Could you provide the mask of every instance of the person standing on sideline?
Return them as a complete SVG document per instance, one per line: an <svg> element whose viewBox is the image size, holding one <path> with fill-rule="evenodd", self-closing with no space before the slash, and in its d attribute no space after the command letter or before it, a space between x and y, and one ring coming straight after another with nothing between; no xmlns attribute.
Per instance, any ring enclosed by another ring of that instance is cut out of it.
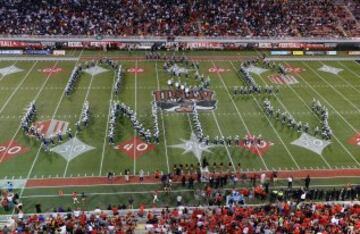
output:
<svg viewBox="0 0 360 234"><path fill-rule="evenodd" d="M144 171L142 168L139 172L139 177L140 183L143 183L144 177Z"/></svg>
<svg viewBox="0 0 360 234"><path fill-rule="evenodd" d="M266 180L266 174L263 172L260 176L260 184L263 185L265 184Z"/></svg>
<svg viewBox="0 0 360 234"><path fill-rule="evenodd" d="M153 196L153 201L152 202L154 206L155 206L158 201L159 201L158 196L158 191L154 191Z"/></svg>
<svg viewBox="0 0 360 234"><path fill-rule="evenodd" d="M293 179L293 178L294 177L290 176L287 178L288 182L288 189L292 189Z"/></svg>
<svg viewBox="0 0 360 234"><path fill-rule="evenodd" d="M125 169L125 171L124 175L126 183L130 182L129 181L129 177L130 171L129 169Z"/></svg>
<svg viewBox="0 0 360 234"><path fill-rule="evenodd" d="M113 182L113 178L114 174L113 172L109 171L107 175L108 180L111 184Z"/></svg>

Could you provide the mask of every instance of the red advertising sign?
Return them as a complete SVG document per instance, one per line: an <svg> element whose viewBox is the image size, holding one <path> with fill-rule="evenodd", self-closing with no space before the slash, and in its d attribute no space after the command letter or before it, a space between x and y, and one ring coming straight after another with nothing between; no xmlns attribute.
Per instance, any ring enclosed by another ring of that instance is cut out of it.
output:
<svg viewBox="0 0 360 234"><path fill-rule="evenodd" d="M23 48L27 47L38 48L42 48L42 46L40 42L26 42L16 41L4 40L0 40L0 47L13 48Z"/></svg>

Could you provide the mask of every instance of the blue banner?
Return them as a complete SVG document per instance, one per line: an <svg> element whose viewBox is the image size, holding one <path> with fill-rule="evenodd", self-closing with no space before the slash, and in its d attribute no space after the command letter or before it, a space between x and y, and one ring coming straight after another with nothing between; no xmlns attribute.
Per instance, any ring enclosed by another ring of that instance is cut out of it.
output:
<svg viewBox="0 0 360 234"><path fill-rule="evenodd" d="M51 50L26 50L25 49L24 54L33 55L49 55L51 54Z"/></svg>
<svg viewBox="0 0 360 234"><path fill-rule="evenodd" d="M271 51L271 55L289 55L290 53L290 51Z"/></svg>

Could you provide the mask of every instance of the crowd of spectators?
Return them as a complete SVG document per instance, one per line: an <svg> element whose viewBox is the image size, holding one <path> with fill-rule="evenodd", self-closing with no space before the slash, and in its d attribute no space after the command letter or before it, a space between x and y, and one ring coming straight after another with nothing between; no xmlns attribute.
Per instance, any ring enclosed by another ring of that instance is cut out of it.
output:
<svg viewBox="0 0 360 234"><path fill-rule="evenodd" d="M245 233L340 233L357 233L360 229L360 206L348 204L346 205L334 204L330 205L321 203L300 204L289 202L281 202L281 203L256 207L238 207L226 208L222 207L210 208L202 208L192 209L180 208L172 210L164 210L157 216L149 215L147 229L152 232L165 233L232 233L236 234Z"/></svg>
<svg viewBox="0 0 360 234"><path fill-rule="evenodd" d="M182 206L172 209L157 209L145 210L141 208L137 211L131 211L119 212L116 207L109 211L103 211L98 208L90 212L84 212L77 210L66 213L42 214L35 214L19 218L14 216L8 225L1 229L0 234L19 233L57 233L61 234L70 233L80 234L85 233L107 233L112 234L133 233L145 224L146 233L194 233L198 234L215 233L231 233L235 234L246 233L292 233L296 234L305 233L346 233L351 234L360 232L360 203L300 203L284 201L271 204L255 206L211 207L186 208ZM143 223L138 227L138 222Z"/></svg>
<svg viewBox="0 0 360 234"><path fill-rule="evenodd" d="M93 211L85 213L79 209L69 212L64 213L42 214L35 214L22 217L13 216L8 224L0 232L0 234L25 233L25 234L38 233L75 234L82 234L89 233L94 234L98 233L117 234L134 233L137 220L135 214L131 212L120 214L115 206L111 212L105 212L98 208Z"/></svg>
<svg viewBox="0 0 360 234"><path fill-rule="evenodd" d="M36 35L118 35L122 36L139 35L172 36L258 36L304 36L308 37L325 36L339 37L360 35L360 29L351 12L347 9L348 5L353 9L359 9L360 1L306 0L229 0L225 1L215 0L208 1L204 0L50 0L46 1L30 0L16 0L12 1L0 1L0 34L10 34L17 35L21 34Z"/></svg>

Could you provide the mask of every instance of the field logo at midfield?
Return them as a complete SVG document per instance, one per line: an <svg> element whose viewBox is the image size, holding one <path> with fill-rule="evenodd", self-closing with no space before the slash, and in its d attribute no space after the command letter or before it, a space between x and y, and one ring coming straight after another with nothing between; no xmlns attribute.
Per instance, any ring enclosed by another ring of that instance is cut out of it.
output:
<svg viewBox="0 0 360 234"><path fill-rule="evenodd" d="M277 75L272 75L268 77L270 81L274 84L285 85L291 85L299 83L297 79L293 76L291 75L275 74Z"/></svg>
<svg viewBox="0 0 360 234"><path fill-rule="evenodd" d="M0 145L0 155L1 163L17 156L20 155L27 153L30 149L23 146L13 140L14 141L8 141L1 144Z"/></svg>
<svg viewBox="0 0 360 234"><path fill-rule="evenodd" d="M355 145L360 146L360 133L357 133L348 140L348 143L351 144Z"/></svg>
<svg viewBox="0 0 360 234"><path fill-rule="evenodd" d="M59 67L47 67L49 68L38 69L38 71L43 73L50 74L58 73L63 71L63 68Z"/></svg>
<svg viewBox="0 0 360 234"><path fill-rule="evenodd" d="M250 151L252 153L256 155L261 157L265 155L266 153L270 148L273 144L272 142L264 140L261 140L261 144L257 143L257 139L255 135L249 134L248 135L248 140L253 141L252 145L250 142L247 144L243 143L245 142L243 141L240 142L240 147Z"/></svg>
<svg viewBox="0 0 360 234"><path fill-rule="evenodd" d="M142 68L137 67L134 67L127 69L127 72L131 73L135 73L135 74L139 73L143 73L144 71L144 69Z"/></svg>
<svg viewBox="0 0 360 234"><path fill-rule="evenodd" d="M258 67L253 65L249 65L251 66L245 67L245 71L247 71L251 73L254 73L259 76L263 73L269 70L261 67Z"/></svg>
<svg viewBox="0 0 360 234"><path fill-rule="evenodd" d="M290 143L309 150L319 155L322 155L322 151L329 145L332 144L330 143L332 142L320 139L319 139L310 135L306 133L302 133L302 135L296 140Z"/></svg>
<svg viewBox="0 0 360 234"><path fill-rule="evenodd" d="M109 71L109 70L106 69L97 65L91 67L90 68L84 69L84 73L85 72L93 76L95 76L102 73Z"/></svg>
<svg viewBox="0 0 360 234"><path fill-rule="evenodd" d="M1 76L4 76L16 73L23 71L23 69L21 69L15 66L16 65L11 65L11 66L0 68L0 72Z"/></svg>
<svg viewBox="0 0 360 234"><path fill-rule="evenodd" d="M226 71L228 71L226 72L230 71L230 69L226 69L219 67L212 67L208 69L208 72L211 73L222 73Z"/></svg>
<svg viewBox="0 0 360 234"><path fill-rule="evenodd" d="M321 66L323 67L318 68L319 71L321 71L329 73L336 75L338 75L342 70L343 72L343 69L330 66L326 65Z"/></svg>
<svg viewBox="0 0 360 234"><path fill-rule="evenodd" d="M91 150L95 149L95 147L87 145L75 137L74 137L62 144L50 149L51 152L54 152L58 154L64 158L65 160L69 161L86 152Z"/></svg>
<svg viewBox="0 0 360 234"><path fill-rule="evenodd" d="M182 90L161 90L157 91L154 91L153 94L154 99L157 103L158 107L165 111L170 112L177 112L181 113L186 112L193 112L194 102L197 110L202 111L208 111L216 109L217 100L215 100L215 96L213 91L209 90L200 90L202 91L194 90L189 90L189 93Z"/></svg>
<svg viewBox="0 0 360 234"><path fill-rule="evenodd" d="M63 134L65 134L69 124L68 122L54 119L50 119L52 120L48 120L38 121L34 123L34 127L42 134L47 138L53 135L55 135L60 132L59 131Z"/></svg>
<svg viewBox="0 0 360 234"><path fill-rule="evenodd" d="M300 74L305 71L305 69L301 67L296 67L289 64L286 64L284 65L286 72L293 74Z"/></svg>
<svg viewBox="0 0 360 234"><path fill-rule="evenodd" d="M195 156L197 160L201 163L202 156L203 152L213 153L209 150L209 149L217 146L211 144L209 145L204 144L206 143L199 143L199 141L196 137L194 133L192 133L190 138L189 140L179 139L183 142L182 143L168 146L168 147L175 148L183 149L184 150L182 154L185 154L190 152Z"/></svg>
<svg viewBox="0 0 360 234"><path fill-rule="evenodd" d="M124 153L130 157L130 158L137 159L142 156L148 152L153 150L155 149L155 145L151 144L149 144L143 141L138 137L134 137L134 138L119 144L116 146L114 148Z"/></svg>

